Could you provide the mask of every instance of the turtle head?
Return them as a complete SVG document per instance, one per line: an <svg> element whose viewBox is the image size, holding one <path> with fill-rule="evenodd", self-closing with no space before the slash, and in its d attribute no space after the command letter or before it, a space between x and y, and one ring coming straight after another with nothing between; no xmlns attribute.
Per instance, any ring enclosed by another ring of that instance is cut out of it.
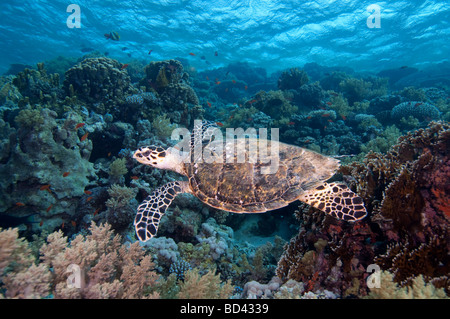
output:
<svg viewBox="0 0 450 319"><path fill-rule="evenodd" d="M165 149L161 147L151 145L153 146L142 147L135 151L132 157L139 162L145 165L149 165L156 168L163 169L167 169L175 171L181 173L182 169L182 157L174 151L173 153L173 148Z"/></svg>

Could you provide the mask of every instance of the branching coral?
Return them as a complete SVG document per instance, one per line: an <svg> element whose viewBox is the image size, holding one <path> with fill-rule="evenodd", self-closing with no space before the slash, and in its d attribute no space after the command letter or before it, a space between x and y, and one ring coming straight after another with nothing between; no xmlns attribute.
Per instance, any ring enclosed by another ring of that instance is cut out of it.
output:
<svg viewBox="0 0 450 319"><path fill-rule="evenodd" d="M0 240L4 258L2 273L7 272L2 279L6 297L13 298L42 298L52 295L56 298L129 298L158 297L157 293L147 294L148 287L155 286L158 275L152 271L153 267L150 255L145 255L143 250L137 242L127 247L120 244L121 239L119 235L113 236L110 225L98 226L91 224L89 236L79 235L69 243L61 231L52 233L48 236L47 241L40 249L40 257L41 263L35 265L30 258L30 252L25 241L17 238L17 231L13 230L0 231ZM5 249L9 251L5 254Z"/></svg>
<svg viewBox="0 0 450 319"><path fill-rule="evenodd" d="M33 104L39 103L43 104L50 103L55 104L60 88L60 83L59 74L48 75L44 67L44 63L37 63L37 70L26 68L15 77L12 82L24 98L19 103L19 105L28 103Z"/></svg>

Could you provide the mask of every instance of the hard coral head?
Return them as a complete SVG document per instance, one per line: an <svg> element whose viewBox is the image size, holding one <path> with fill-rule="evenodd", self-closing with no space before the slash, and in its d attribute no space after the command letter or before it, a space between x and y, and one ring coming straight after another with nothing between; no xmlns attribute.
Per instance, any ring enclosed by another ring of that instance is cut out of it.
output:
<svg viewBox="0 0 450 319"><path fill-rule="evenodd" d="M163 148L155 146L149 146L147 147L142 147L137 150L133 155L133 159L134 158L141 163L146 165L150 165L154 167L161 168L166 168L165 164L167 152Z"/></svg>

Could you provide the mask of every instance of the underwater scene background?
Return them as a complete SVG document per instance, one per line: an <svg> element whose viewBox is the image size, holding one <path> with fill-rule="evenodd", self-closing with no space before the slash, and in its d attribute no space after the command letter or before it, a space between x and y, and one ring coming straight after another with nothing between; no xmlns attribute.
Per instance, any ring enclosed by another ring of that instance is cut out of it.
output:
<svg viewBox="0 0 450 319"><path fill-rule="evenodd" d="M450 206L450 46L450 5L444 1L212 1L31 1L6 0L0 3L0 244L0 298L13 298L446 298L450 295L449 232ZM280 141L339 158L342 164L333 180L343 181L363 199L369 216L355 223L340 221L298 201L280 209L262 214L235 214L211 208L190 194L180 194L162 218L157 236L143 244L135 236L133 222L138 204L160 185L183 178L173 172L139 164L131 157L137 148L153 144L166 148L177 143L170 138L174 128L192 128L195 118L213 121L221 128L278 128Z"/></svg>

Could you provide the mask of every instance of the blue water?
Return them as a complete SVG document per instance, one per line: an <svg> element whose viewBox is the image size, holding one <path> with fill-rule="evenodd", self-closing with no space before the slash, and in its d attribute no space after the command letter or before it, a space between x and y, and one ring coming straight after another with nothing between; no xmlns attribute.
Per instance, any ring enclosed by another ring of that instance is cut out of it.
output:
<svg viewBox="0 0 450 319"><path fill-rule="evenodd" d="M332 1L328 0L310 1L258 1L254 0L234 1L154 1L148 0L126 1L77 1L81 11L80 28L67 28L66 21L71 13L65 12L70 1L25 1L3 0L0 4L0 73L4 73L12 63L34 64L60 56L82 56L81 48L90 48L109 53L110 57L126 62L130 57L147 61L181 57L189 58L192 65L200 70L209 66L206 61L217 67L224 66L237 61L247 61L272 71L314 62L327 66L350 66L356 69L373 71L406 65L417 67L448 60L450 49L450 4L446 1ZM367 12L367 7L373 3L380 7L379 28L368 28L367 21L372 12ZM120 41L107 41L103 34L115 31L120 34Z"/></svg>

